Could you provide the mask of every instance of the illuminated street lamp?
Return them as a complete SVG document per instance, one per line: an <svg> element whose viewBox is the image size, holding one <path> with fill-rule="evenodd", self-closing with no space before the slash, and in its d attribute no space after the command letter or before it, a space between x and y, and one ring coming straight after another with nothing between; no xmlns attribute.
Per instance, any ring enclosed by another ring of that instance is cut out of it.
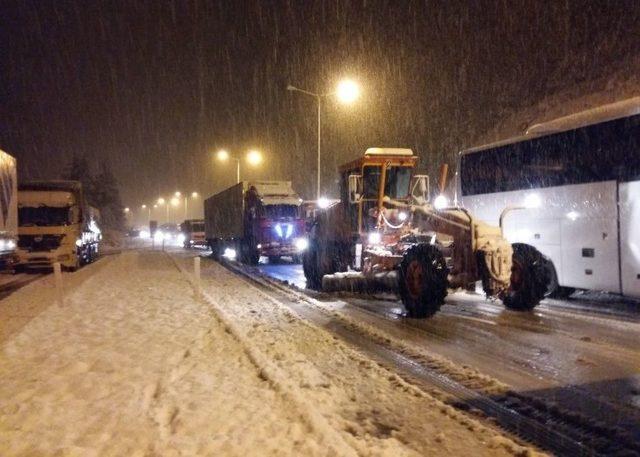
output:
<svg viewBox="0 0 640 457"><path fill-rule="evenodd" d="M335 96L341 103L350 104L354 102L360 95L359 85L352 80L347 79L339 82L335 91L323 94L316 93L301 89L291 85L287 85L287 90L298 92L314 97L317 101L317 118L318 122L317 129L317 199L321 198L320 190L321 182L321 171L320 167L321 163L321 109L322 99L331 96Z"/></svg>
<svg viewBox="0 0 640 457"><path fill-rule="evenodd" d="M345 104L350 104L359 98L360 93L360 89L358 85L352 80L347 79L340 82L337 87L335 95L336 95L339 101Z"/></svg>
<svg viewBox="0 0 640 457"><path fill-rule="evenodd" d="M180 191L176 191L174 194L174 196L179 198L180 196L181 198L181 193Z"/></svg>
<svg viewBox="0 0 640 457"><path fill-rule="evenodd" d="M250 150L247 155L247 159L248 163L254 166L255 166L259 165L262 161L263 159L261 153L255 150Z"/></svg>
<svg viewBox="0 0 640 457"><path fill-rule="evenodd" d="M225 150L219 150L216 155L217 159L220 161L225 162L229 160L235 160L237 167L236 173L237 177L237 183L240 183L240 159L232 156ZM255 150L251 150L247 152L246 160L250 165L255 166L259 165L263 160L263 156L259 151Z"/></svg>

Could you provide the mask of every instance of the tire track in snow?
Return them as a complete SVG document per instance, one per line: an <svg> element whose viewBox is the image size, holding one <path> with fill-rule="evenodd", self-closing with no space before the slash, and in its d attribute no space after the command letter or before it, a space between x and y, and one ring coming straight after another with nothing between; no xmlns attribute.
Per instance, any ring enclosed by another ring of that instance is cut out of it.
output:
<svg viewBox="0 0 640 457"><path fill-rule="evenodd" d="M271 383L280 394L298 407L300 415L311 428L324 437L324 443L331 449L331 454L352 457L359 456L357 450L347 443L342 436L315 407L312 403L303 397L284 371L268 359L250 340L216 300L204 290L200 290L200 298L210 305L215 311L216 318L242 346L245 352L257 369L260 377ZM197 291L197 285L193 276L172 256L167 254L178 270L184 274L187 279Z"/></svg>

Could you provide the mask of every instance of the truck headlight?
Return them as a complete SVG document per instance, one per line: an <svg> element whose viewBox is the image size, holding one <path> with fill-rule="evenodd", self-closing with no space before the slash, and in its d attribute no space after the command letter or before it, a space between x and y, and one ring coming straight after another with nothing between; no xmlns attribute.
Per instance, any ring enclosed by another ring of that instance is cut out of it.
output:
<svg viewBox="0 0 640 457"><path fill-rule="evenodd" d="M381 234L378 232L370 232L368 236L368 243L371 244L380 244L381 242Z"/></svg>
<svg viewBox="0 0 640 457"><path fill-rule="evenodd" d="M183 244L185 242L186 238L187 237L183 234L181 233L177 236L177 240L179 244Z"/></svg>
<svg viewBox="0 0 640 457"><path fill-rule="evenodd" d="M305 238L297 238L295 241L295 246L298 251L303 251L307 249L309 244L307 239Z"/></svg>
<svg viewBox="0 0 640 457"><path fill-rule="evenodd" d="M13 249L17 246L16 245L15 241L11 240L10 239L7 243L7 248L9 249Z"/></svg>

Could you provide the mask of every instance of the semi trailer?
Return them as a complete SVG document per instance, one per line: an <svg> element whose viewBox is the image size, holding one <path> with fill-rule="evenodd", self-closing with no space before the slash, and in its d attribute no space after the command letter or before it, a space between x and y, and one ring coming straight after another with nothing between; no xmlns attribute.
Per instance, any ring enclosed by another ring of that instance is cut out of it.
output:
<svg viewBox="0 0 640 457"><path fill-rule="evenodd" d="M0 150L0 269L10 269L15 263L16 259L16 250L18 233L17 200L18 196L17 187L17 173L16 160L12 156L5 152Z"/></svg>
<svg viewBox="0 0 640 457"><path fill-rule="evenodd" d="M302 200L292 187L290 181L244 181L206 199L204 203L205 219L205 237L214 257L229 256L238 256L243 263L257 264L261 256L267 256L271 262L285 256L292 257L294 261L299 261L300 256L307 246L304 220L300 217L299 208Z"/></svg>
<svg viewBox="0 0 640 457"><path fill-rule="evenodd" d="M74 271L84 264L91 262L98 257L101 232L98 225L99 214L97 210L86 204L81 183L77 181L39 181L21 184L18 188L18 268L47 268L58 262L66 269Z"/></svg>

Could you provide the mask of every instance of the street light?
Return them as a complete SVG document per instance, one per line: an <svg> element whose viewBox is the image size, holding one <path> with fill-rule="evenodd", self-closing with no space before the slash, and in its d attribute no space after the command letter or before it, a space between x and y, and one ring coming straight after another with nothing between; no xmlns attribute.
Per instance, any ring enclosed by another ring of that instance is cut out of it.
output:
<svg viewBox="0 0 640 457"><path fill-rule="evenodd" d="M321 166L321 109L322 99L331 96L335 95L340 102L347 104L354 102L359 97L360 91L359 86L353 81L348 79L340 82L335 91L323 94L316 93L301 89L291 85L287 85L287 90L298 92L314 97L317 101L317 118L318 122L317 127L317 199L320 199L321 173L320 164Z"/></svg>
<svg viewBox="0 0 640 457"><path fill-rule="evenodd" d="M179 198L181 196L181 192L180 191L176 191L174 194L174 196Z"/></svg>
<svg viewBox="0 0 640 457"><path fill-rule="evenodd" d="M248 163L254 166L259 165L262 161L263 159L261 153L255 150L250 150L247 155L247 159Z"/></svg>
<svg viewBox="0 0 640 457"><path fill-rule="evenodd" d="M225 150L219 150L216 155L216 156L219 161L225 162L229 160L235 160L237 167L237 183L240 183L240 159L232 156ZM249 150L246 156L246 159L249 164L253 166L259 165L263 160L263 156L259 151L255 150Z"/></svg>
<svg viewBox="0 0 640 457"><path fill-rule="evenodd" d="M359 86L353 81L348 79L340 82L337 87L336 94L337 97L342 103L349 104L353 103L359 96L360 92Z"/></svg>

